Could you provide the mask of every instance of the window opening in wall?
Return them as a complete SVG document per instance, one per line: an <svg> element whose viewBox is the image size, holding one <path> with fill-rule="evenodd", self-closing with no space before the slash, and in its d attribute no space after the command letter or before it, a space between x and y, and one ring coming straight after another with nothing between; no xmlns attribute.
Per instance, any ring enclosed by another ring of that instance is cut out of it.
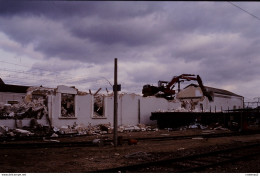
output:
<svg viewBox="0 0 260 176"><path fill-rule="evenodd" d="M75 95L71 94L62 93L61 96L61 116L64 117L75 117L75 103L74 99Z"/></svg>
<svg viewBox="0 0 260 176"><path fill-rule="evenodd" d="M94 97L94 115L99 116L104 116L104 100L103 96L98 95Z"/></svg>

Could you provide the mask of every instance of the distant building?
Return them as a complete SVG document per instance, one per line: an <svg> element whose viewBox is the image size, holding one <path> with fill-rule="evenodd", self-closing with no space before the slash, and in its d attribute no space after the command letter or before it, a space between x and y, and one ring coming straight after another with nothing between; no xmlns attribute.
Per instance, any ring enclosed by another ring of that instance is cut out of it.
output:
<svg viewBox="0 0 260 176"><path fill-rule="evenodd" d="M9 84L5 84L1 78L0 79L0 103L5 104L15 104L23 100L26 94L27 90L29 87L30 86L13 85Z"/></svg>
<svg viewBox="0 0 260 176"><path fill-rule="evenodd" d="M208 111L213 111L211 112L217 111L221 111L237 109L243 108L244 101L244 97L242 96L226 90L209 87L205 86L206 90L210 93L213 99L212 103L204 96L201 89L198 85L194 84L190 84L182 90L177 94L177 98L181 101L185 101L189 104L195 106L190 106L191 110Z"/></svg>

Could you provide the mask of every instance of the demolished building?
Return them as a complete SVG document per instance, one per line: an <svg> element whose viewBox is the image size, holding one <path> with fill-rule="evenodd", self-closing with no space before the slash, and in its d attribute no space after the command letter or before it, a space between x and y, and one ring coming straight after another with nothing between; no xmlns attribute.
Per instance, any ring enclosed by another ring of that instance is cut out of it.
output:
<svg viewBox="0 0 260 176"><path fill-rule="evenodd" d="M16 105L5 104L10 107L7 115L1 117L1 124L10 128L16 128L17 121L22 121L23 126L29 126L31 119L36 119L40 123L54 127L72 126L76 124L86 127L90 125L107 124L112 124L113 120L113 94L101 95L95 96L91 94L78 91L76 88L64 86L61 85L54 89L38 87L32 87L28 89L27 93L22 101ZM150 120L150 116L151 112L161 109L165 111L176 108L181 104L175 101L168 101L162 98L150 97L145 98L139 95L133 94L120 94L118 98L118 125L125 125L148 124L156 123ZM36 113L31 113L31 116L23 115L31 111ZM102 114L100 111L102 108Z"/></svg>
<svg viewBox="0 0 260 176"><path fill-rule="evenodd" d="M23 93L21 99L15 104L9 104L8 101L2 102L5 106L1 106L1 111L6 113L1 115L1 125L10 128L20 128L34 124L40 124L43 126L47 126L56 130L63 130L63 132L76 132L83 131L85 135L88 131L85 129L89 129L96 125L105 124L108 126L113 123L113 108L114 98L113 94L93 94L80 91L74 87L70 87L61 85L56 88L32 87L28 87L26 93ZM224 90L207 87L207 91L211 92L214 101L209 101L203 94L199 87L193 84L191 84L179 92L174 100L166 100L166 99L153 96L143 97L141 95L125 93L118 94L118 126L135 126L139 124L151 125L156 124L156 121L150 119L152 112L174 112L178 111L195 112L201 111L208 112L221 111L243 107L243 97Z"/></svg>
<svg viewBox="0 0 260 176"><path fill-rule="evenodd" d="M176 97L178 99L182 102L182 106L183 108L191 111L206 112L221 112L223 111L236 109L240 109L244 107L244 100L243 96L241 96L226 90L209 87L205 86L206 90L210 93L211 96L213 101L209 101L203 94L202 90L201 89L198 85L194 84L190 84L179 92Z"/></svg>

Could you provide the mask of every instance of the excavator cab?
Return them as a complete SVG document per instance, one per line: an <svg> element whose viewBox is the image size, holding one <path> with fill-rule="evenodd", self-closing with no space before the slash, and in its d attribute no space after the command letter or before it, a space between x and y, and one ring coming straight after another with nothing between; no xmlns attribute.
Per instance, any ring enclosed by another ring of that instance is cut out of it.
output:
<svg viewBox="0 0 260 176"><path fill-rule="evenodd" d="M157 93L159 92L159 88L158 87L147 84L148 85L144 85L142 91L143 96L145 97L149 96L153 96Z"/></svg>

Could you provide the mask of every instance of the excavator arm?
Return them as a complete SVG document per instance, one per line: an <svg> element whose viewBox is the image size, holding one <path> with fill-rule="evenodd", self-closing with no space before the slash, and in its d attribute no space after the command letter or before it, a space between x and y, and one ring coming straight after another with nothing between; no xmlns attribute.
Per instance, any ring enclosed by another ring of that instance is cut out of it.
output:
<svg viewBox="0 0 260 176"><path fill-rule="evenodd" d="M158 86L144 85L143 88L142 92L144 97L149 96L154 96L158 94L160 92L164 93L157 96L160 96L166 98L170 96L171 97L177 93L173 89L176 83L178 83L178 89L180 89L180 82L193 80L197 81L202 91L204 96L205 96L210 100L208 101L213 101L213 100L209 92L207 92L206 88L205 88L199 75L195 76L194 74L183 74L179 76L174 76L170 82L164 81L158 81Z"/></svg>
<svg viewBox="0 0 260 176"><path fill-rule="evenodd" d="M209 92L207 91L203 84L201 79L199 75L197 75L197 81L203 93L203 95L207 97L209 101L213 101L213 99Z"/></svg>

